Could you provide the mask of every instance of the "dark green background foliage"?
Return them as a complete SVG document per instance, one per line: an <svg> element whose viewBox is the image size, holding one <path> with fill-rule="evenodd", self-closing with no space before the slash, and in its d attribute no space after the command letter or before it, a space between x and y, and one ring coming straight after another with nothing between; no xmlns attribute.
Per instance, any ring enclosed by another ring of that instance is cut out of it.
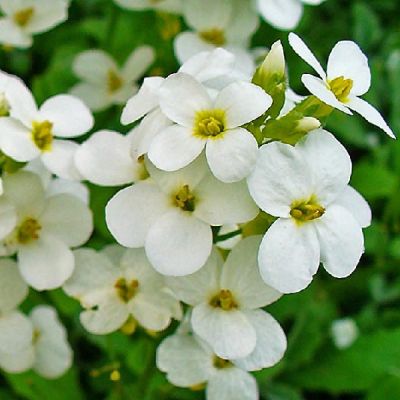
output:
<svg viewBox="0 0 400 400"><path fill-rule="evenodd" d="M311 286L302 293L285 296L268 310L281 322L287 332L289 344L286 356L276 367L257 373L262 400L339 399L400 400L400 142L391 140L359 117L350 118L336 111L330 118L327 125L350 150L354 164L352 183L367 199L373 208L374 218L372 226L365 231L366 252L356 272L346 280L335 280L321 270ZM57 381L47 381L32 373L17 375L0 374L0 399L61 400L97 399L118 400L175 400L204 399L204 393L174 388L155 367L154 359L156 344L176 327L153 338L139 330L131 337L118 333L101 338L86 333L79 323L79 305L59 291L40 294L32 292L22 308L27 311L36 304L49 303L56 306L69 332L69 339L75 351L75 366L67 375ZM30 85L39 103L54 94L65 92L77 81L70 69L74 56L85 49L100 48L109 52L121 63L136 46L148 43L156 49L157 59L150 73L167 75L179 68L172 50L172 37L165 39L165 33L179 22L178 18L149 12L131 12L120 9L110 0L74 0L71 5L69 20L52 31L36 37L34 46L26 51L0 49L0 67L6 71L19 75ZM373 75L373 86L365 98L382 111L396 133L400 135L400 4L398 0L328 0L319 7L307 7L303 20L297 30L321 60L326 60L330 50L339 39L354 39L368 55ZM299 77L309 69L287 46L287 35L264 24L254 38L254 46L269 45L279 37L285 44L292 88L304 94ZM104 205L116 190L90 186L96 231L88 246L99 248L112 241L104 222ZM329 333L332 320L345 316L353 317L360 329L359 339L347 350L336 350ZM96 127L127 131L119 124L120 108L115 107L96 116ZM121 372L121 381L110 381L110 374L115 368Z"/></svg>

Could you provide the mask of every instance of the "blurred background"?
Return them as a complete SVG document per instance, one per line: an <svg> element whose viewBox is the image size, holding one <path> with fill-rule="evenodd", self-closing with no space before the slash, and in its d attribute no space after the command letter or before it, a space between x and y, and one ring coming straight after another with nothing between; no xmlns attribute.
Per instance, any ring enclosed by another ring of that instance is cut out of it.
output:
<svg viewBox="0 0 400 400"><path fill-rule="evenodd" d="M372 226L365 231L366 251L356 272L346 280L337 280L329 276L321 269L309 288L298 294L285 296L268 309L283 326L288 336L288 350L283 360L275 367L256 374L262 400L341 399L400 400L400 142L392 140L359 117L349 118L336 110L326 125L349 149L354 163L352 185L364 195L372 207L374 217ZM176 324L166 332L153 337L151 333L139 330L130 336L119 333L106 336L94 336L84 331L79 322L79 304L59 290L41 294L32 292L22 308L27 311L37 304L49 303L55 305L69 333L69 339L75 352L75 365L62 379L48 381L32 373L16 375L0 374L0 399L61 400L99 399L116 400L178 400L203 399L205 393L175 388L156 369L154 359L157 343L174 330ZM98 48L109 52L121 65L135 47L145 44L155 47L157 58L150 70L150 75L167 75L179 69L172 46L174 36L186 27L179 16L150 11L136 12L121 9L111 0L72 0L69 20L50 31L36 37L32 49L20 50L3 47L0 51L0 69L23 78L30 87L39 103L55 94L66 92L78 81L71 68L75 56L84 50ZM296 31L310 46L319 59L324 63L336 41L347 39L355 40L369 57L372 73L372 87L365 98L382 112L396 134L400 135L400 0L328 0L318 7L306 7L303 18ZM306 94L299 78L308 68L287 45L287 33L278 31L263 22L253 39L253 47L270 45L279 38L284 43L292 88L299 94ZM104 223L104 206L117 189L91 187L91 208L95 214L96 231L88 246L99 248L113 241ZM123 132L129 130L119 124L122 107L115 106L96 115L96 128L114 129Z"/></svg>

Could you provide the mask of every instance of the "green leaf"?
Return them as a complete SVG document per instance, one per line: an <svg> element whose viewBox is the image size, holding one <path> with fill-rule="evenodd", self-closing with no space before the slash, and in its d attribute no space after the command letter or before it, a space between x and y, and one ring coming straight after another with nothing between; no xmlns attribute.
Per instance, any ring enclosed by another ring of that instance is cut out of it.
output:
<svg viewBox="0 0 400 400"><path fill-rule="evenodd" d="M379 400L400 399L400 371L396 371L396 376L387 376L380 379L378 383L371 388L367 396L367 400Z"/></svg>

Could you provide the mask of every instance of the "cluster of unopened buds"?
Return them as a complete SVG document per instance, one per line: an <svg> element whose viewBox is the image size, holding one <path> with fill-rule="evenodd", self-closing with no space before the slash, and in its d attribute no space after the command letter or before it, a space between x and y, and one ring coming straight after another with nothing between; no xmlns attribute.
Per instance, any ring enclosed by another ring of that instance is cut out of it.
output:
<svg viewBox="0 0 400 400"><path fill-rule="evenodd" d="M367 58L353 41L337 42L329 57L326 71L298 35L289 34L289 42L294 51L315 70L318 76L305 74L301 79L311 95L300 98L289 89L282 43L274 43L261 65L250 75L243 68L241 55L219 47L188 56L178 72L165 78L148 77L131 98L132 85L124 86L124 82L138 80L153 60L152 48L144 47L135 52L121 71L104 52L91 51L79 56L73 68L82 81L68 94L54 96L38 107L28 87L17 77L2 73L0 77L0 142L3 192L0 197L0 367L9 372L20 372L31 368L49 379L62 375L72 364L72 351L55 310L47 306L38 306L27 316L17 309L31 288L40 291L60 288L81 303L80 322L92 334L105 335L120 329L133 332L136 325L155 332L166 330L175 319L180 322L175 334L162 340L157 352L157 365L173 385L190 388L204 386L209 400L258 399L257 383L250 372L273 366L285 355L286 336L279 324L264 308L285 294L303 291L311 282L320 264L334 277L345 278L355 270L364 250L363 229L371 223L369 204L349 184L352 167L350 155L334 135L323 129L322 123L335 109L350 115L355 112L394 138L393 133L377 110L360 98L370 87L370 73ZM106 225L118 244L110 244L99 251L84 246L94 229L85 180L99 186L123 186L105 206ZM124 125L135 124L128 134L107 130L94 131L82 143L72 140L91 131L95 120L80 96L94 110L127 101L120 120ZM178 39L177 46L192 39L189 32ZM195 9L195 1L187 1L189 9Z"/></svg>

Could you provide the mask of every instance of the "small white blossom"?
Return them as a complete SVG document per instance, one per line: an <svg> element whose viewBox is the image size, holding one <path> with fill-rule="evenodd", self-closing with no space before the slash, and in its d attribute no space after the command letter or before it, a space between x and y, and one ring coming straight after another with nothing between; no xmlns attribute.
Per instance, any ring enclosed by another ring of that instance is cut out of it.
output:
<svg viewBox="0 0 400 400"><path fill-rule="evenodd" d="M85 309L81 314L80 319L85 329L95 334L106 334L121 328L128 319L132 318L145 328L154 331L160 331L166 329L173 318L179 319L182 315L179 303L167 290L163 276L154 271L145 254L144 249L128 249L124 251L121 257L113 257L110 252L97 252L91 249L80 249L75 251L76 266L74 273L64 286L64 290L71 296L77 298Z"/></svg>
<svg viewBox="0 0 400 400"><path fill-rule="evenodd" d="M131 10L146 10L151 9L180 14L182 9L182 0L114 0L118 5L124 8Z"/></svg>
<svg viewBox="0 0 400 400"><path fill-rule="evenodd" d="M68 3L64 0L0 0L0 10L5 14L0 19L0 43L17 47L25 48L32 46L32 35L44 32L49 30L67 19L68 9Z"/></svg>
<svg viewBox="0 0 400 400"><path fill-rule="evenodd" d="M162 274L178 276L192 273L203 266L210 254L212 246L212 231L210 225L217 226L232 223L240 223L249 221L257 215L258 209L250 197L244 181L231 184L222 183L214 178L207 167L204 157L201 157L187 167L176 172L168 173L157 169L150 163L146 163L150 179L121 190L109 202L106 207L106 222L112 234L121 245L135 248L144 246L150 261L156 270Z"/></svg>
<svg viewBox="0 0 400 400"><path fill-rule="evenodd" d="M380 128L390 137L395 138L394 134L381 115L376 109L364 100L359 97L365 94L369 90L371 83L371 73L368 64L368 60L357 44L351 41L341 41L336 44L329 55L326 73L314 55L304 42L292 32L289 36L289 43L297 54L318 73L319 77L308 74L302 75L302 82L310 92L323 102L345 113L352 115L352 111L355 111L372 124Z"/></svg>
<svg viewBox="0 0 400 400"><path fill-rule="evenodd" d="M286 338L282 329L273 317L260 308L272 303L282 295L264 283L260 276L257 261L257 251L261 239L258 235L244 239L234 247L223 266L221 256L215 250L204 267L194 274L184 277L167 279L168 285L179 299L193 307L191 322L193 331L200 337L207 342L218 356L227 359L238 359L238 365L250 370L257 370L274 365L281 359L286 348Z"/></svg>
<svg viewBox="0 0 400 400"><path fill-rule="evenodd" d="M293 29L298 25L303 14L303 4L310 5L320 5L325 0L257 0L257 8L262 17L269 23L278 29L289 30Z"/></svg>
<svg viewBox="0 0 400 400"><path fill-rule="evenodd" d="M278 218L268 230L260 246L259 261L261 274L266 283L284 293L288 293L300 291L309 285L321 262L331 275L342 278L352 274L364 250L362 228L370 223L370 210L364 199L352 189L347 186L351 175L351 160L345 148L328 132L319 129L308 134L305 138L294 146L276 142L261 146L257 165L248 179L248 183L251 195L262 210L273 216Z"/></svg>
<svg viewBox="0 0 400 400"><path fill-rule="evenodd" d="M58 95L49 99L38 109L35 101L29 89L20 80L14 79L8 83L8 90L7 97L11 108L9 117L0 118L0 148L7 155L17 161L23 162L30 161L39 157L50 171L62 178L71 179L80 179L80 176L74 165L74 154L79 145L73 141L64 139L80 136L91 129L94 122L91 113L81 100L69 95Z"/></svg>
<svg viewBox="0 0 400 400"><path fill-rule="evenodd" d="M17 216L13 231L2 241L2 255L9 255L17 253L18 267L25 281L31 286L38 290L53 289L59 287L71 276L74 266L74 259L70 247L76 247L86 242L91 234L93 228L92 215L87 206L75 196L67 194L59 194L47 198L39 177L27 171L21 171L15 174L4 176L5 197L14 208Z"/></svg>
<svg viewBox="0 0 400 400"><path fill-rule="evenodd" d="M110 55L101 50L89 50L79 54L75 59L73 65L73 71L82 81L71 89L71 94L81 99L94 111L100 111L109 107L114 104L123 104L138 90L137 82L150 66L153 62L155 57L154 50L148 46L141 46L134 50L130 55L124 65L120 68Z"/></svg>
<svg viewBox="0 0 400 400"><path fill-rule="evenodd" d="M338 349L345 349L351 346L358 337L359 335L359 330L357 325L352 318L344 318L342 319L338 319L333 321L331 327L331 332L332 338L334 343Z"/></svg>

